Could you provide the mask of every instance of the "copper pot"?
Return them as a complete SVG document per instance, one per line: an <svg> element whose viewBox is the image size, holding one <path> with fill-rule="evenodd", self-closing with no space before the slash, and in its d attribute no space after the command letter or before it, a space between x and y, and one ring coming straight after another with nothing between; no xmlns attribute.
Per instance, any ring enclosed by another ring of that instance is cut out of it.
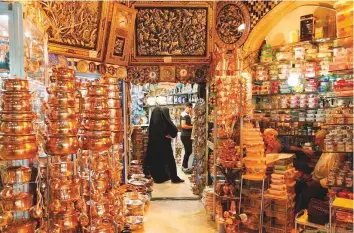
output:
<svg viewBox="0 0 354 233"><path fill-rule="evenodd" d="M121 80L117 77L107 77L106 80L108 84L113 85L119 85L119 80Z"/></svg>
<svg viewBox="0 0 354 233"><path fill-rule="evenodd" d="M103 110L108 109L108 107L107 98L91 97L87 97L89 98L85 98L83 101L82 107L83 111L88 112L98 112Z"/></svg>
<svg viewBox="0 0 354 233"><path fill-rule="evenodd" d="M110 187L110 180L108 179L95 179L94 178L93 183L95 190L96 190L100 192L106 192Z"/></svg>
<svg viewBox="0 0 354 233"><path fill-rule="evenodd" d="M1 203L3 207L4 211L15 211L13 212L20 211L25 211L29 210L32 206L33 199L33 195L25 192L21 192L10 198L2 199L1 198Z"/></svg>
<svg viewBox="0 0 354 233"><path fill-rule="evenodd" d="M54 90L61 91L70 91L74 92L75 90L75 79L73 78L71 79L58 79L50 84L50 87L54 88Z"/></svg>
<svg viewBox="0 0 354 233"><path fill-rule="evenodd" d="M109 160L107 156L96 156L92 158L91 163L92 169L95 171L103 171L108 169L109 165Z"/></svg>
<svg viewBox="0 0 354 233"><path fill-rule="evenodd" d="M110 137L111 133L109 130L86 130L83 132L83 136L92 137Z"/></svg>
<svg viewBox="0 0 354 233"><path fill-rule="evenodd" d="M73 86L63 87L57 86L54 84L50 85L50 86L46 88L47 93L50 94L55 94L59 92L71 93L75 92L75 87Z"/></svg>
<svg viewBox="0 0 354 233"><path fill-rule="evenodd" d="M46 113L47 118L51 120L51 121L60 120L69 120L76 119L76 117L77 117L75 108L58 108L60 109L50 108L52 109L48 109Z"/></svg>
<svg viewBox="0 0 354 233"><path fill-rule="evenodd" d="M121 108L121 100L119 99L108 99L108 107L111 109L117 109Z"/></svg>
<svg viewBox="0 0 354 233"><path fill-rule="evenodd" d="M1 102L0 108L4 111L18 112L31 111L32 111L33 107L30 101L26 101L20 98L11 98L5 99L3 98Z"/></svg>
<svg viewBox="0 0 354 233"><path fill-rule="evenodd" d="M103 109L105 110L94 112L85 112L82 114L83 118L90 119L108 119L110 118L110 114L109 109Z"/></svg>
<svg viewBox="0 0 354 233"><path fill-rule="evenodd" d="M108 94L108 98L113 99L119 99L119 101L122 97L122 95L120 91L109 91Z"/></svg>
<svg viewBox="0 0 354 233"><path fill-rule="evenodd" d="M73 162L62 162L60 163L55 163L50 165L50 171L51 177L64 177L71 176L73 175L73 171L74 167Z"/></svg>
<svg viewBox="0 0 354 233"><path fill-rule="evenodd" d="M56 136L52 135L47 138L44 149L47 154L56 155L62 155L75 154L77 151L79 147L79 141L77 137L78 136Z"/></svg>
<svg viewBox="0 0 354 233"><path fill-rule="evenodd" d="M2 229L2 233L34 233L36 228L37 223L35 220L21 219L7 226L6 228Z"/></svg>
<svg viewBox="0 0 354 233"><path fill-rule="evenodd" d="M109 85L108 87L108 91L120 91L120 86L118 85Z"/></svg>
<svg viewBox="0 0 354 233"><path fill-rule="evenodd" d="M16 92L10 91L4 91L6 92L1 92L1 99L6 102L7 100L16 99L20 100L24 100L28 101L28 100L32 99L32 92L28 91L20 91Z"/></svg>
<svg viewBox="0 0 354 233"><path fill-rule="evenodd" d="M3 184L6 185L12 185L18 183L26 183L30 182L31 178L32 171L31 168L24 166L15 166L13 167L9 167L3 170L1 170L1 179Z"/></svg>
<svg viewBox="0 0 354 233"><path fill-rule="evenodd" d="M52 219L53 223L53 225L57 225L59 226L61 230L69 230L77 227L79 222L79 213L77 212L73 212L75 213L65 214L61 214L56 216Z"/></svg>
<svg viewBox="0 0 354 233"><path fill-rule="evenodd" d="M0 215L0 227L3 227L9 225L12 221L13 223L13 218L14 220L12 213L9 211L2 211L2 213Z"/></svg>
<svg viewBox="0 0 354 233"><path fill-rule="evenodd" d="M78 124L76 120L74 119L72 120L64 120L50 121L46 121L47 126L47 130L50 135L62 135L62 136L66 135L71 136L77 135L78 131Z"/></svg>
<svg viewBox="0 0 354 233"><path fill-rule="evenodd" d="M29 135L0 135L0 143L7 144L16 144L21 143L36 142L36 136L35 134L31 134Z"/></svg>
<svg viewBox="0 0 354 233"><path fill-rule="evenodd" d="M2 121L0 127L1 134L2 133L7 134L30 134L32 133L34 129L32 121Z"/></svg>
<svg viewBox="0 0 354 233"><path fill-rule="evenodd" d="M58 106L62 108L64 107L67 108L75 108L76 101L75 94L76 93L66 92L59 92L55 94L50 94L48 98L48 105L51 107L58 107Z"/></svg>
<svg viewBox="0 0 354 233"><path fill-rule="evenodd" d="M114 132L120 132L124 130L123 128L123 124L119 123L120 124L110 124L110 130Z"/></svg>
<svg viewBox="0 0 354 233"><path fill-rule="evenodd" d="M92 120L94 119L86 119L84 123L84 128L88 130L105 130L109 129L110 125L110 124L108 119Z"/></svg>
<svg viewBox="0 0 354 233"><path fill-rule="evenodd" d="M112 143L115 144L122 143L123 141L123 133L121 132L116 132L118 133L113 132L112 135Z"/></svg>
<svg viewBox="0 0 354 233"><path fill-rule="evenodd" d="M122 116L122 109L111 109L109 110L110 112L110 118L114 119L115 118L122 118L123 114Z"/></svg>
<svg viewBox="0 0 354 233"><path fill-rule="evenodd" d="M53 70L52 68L53 74L54 75L67 75L74 76L75 72L75 70L74 69L66 68L54 68Z"/></svg>
<svg viewBox="0 0 354 233"><path fill-rule="evenodd" d="M61 80L75 80L75 76L69 73L65 74L54 74L50 76L50 80L52 83L56 83Z"/></svg>
<svg viewBox="0 0 354 233"><path fill-rule="evenodd" d="M2 89L6 91L28 91L29 89L29 81L25 79L21 79L15 78L16 79L10 78L6 78L1 80L3 81L2 85Z"/></svg>
<svg viewBox="0 0 354 233"><path fill-rule="evenodd" d="M4 143L0 142L0 159L3 160L17 160L28 159L36 157L38 151L38 147L36 142L22 142L11 144Z"/></svg>
<svg viewBox="0 0 354 233"><path fill-rule="evenodd" d="M88 87L88 96L107 96L108 94L107 86L103 85L92 85Z"/></svg>
<svg viewBox="0 0 354 233"><path fill-rule="evenodd" d="M50 179L51 195L54 199L61 200L77 200L80 196L80 183L75 183L71 180L68 180L56 178L51 180Z"/></svg>
<svg viewBox="0 0 354 233"><path fill-rule="evenodd" d="M0 119L3 121L31 121L34 119L35 115L32 111L24 112L17 112L7 111L3 111L1 112L0 113Z"/></svg>
<svg viewBox="0 0 354 233"><path fill-rule="evenodd" d="M112 144L110 136L108 138L107 136L103 137L94 137L82 136L84 137L80 137L80 141L81 147L83 150L101 151L108 150L111 146Z"/></svg>

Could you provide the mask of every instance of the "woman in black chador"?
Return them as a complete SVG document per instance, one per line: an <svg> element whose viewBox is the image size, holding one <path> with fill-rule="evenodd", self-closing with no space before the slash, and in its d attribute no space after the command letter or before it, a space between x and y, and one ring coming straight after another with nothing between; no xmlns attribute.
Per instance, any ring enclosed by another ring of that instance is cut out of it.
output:
<svg viewBox="0 0 354 233"><path fill-rule="evenodd" d="M147 154L145 160L145 167L149 169L151 175L156 183L162 183L171 179L172 183L180 183L185 181L177 177L177 170L172 148L171 143L172 138L176 137L178 132L177 128L170 119L169 110L168 108L164 108L156 107L153 111L150 119L149 132L149 138L147 150ZM146 169L145 169L144 173L147 173Z"/></svg>

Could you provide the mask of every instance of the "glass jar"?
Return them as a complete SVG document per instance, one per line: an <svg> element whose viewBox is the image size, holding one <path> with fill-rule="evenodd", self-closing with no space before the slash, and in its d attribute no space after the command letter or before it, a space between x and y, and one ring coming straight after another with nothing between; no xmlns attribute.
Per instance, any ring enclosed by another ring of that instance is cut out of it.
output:
<svg viewBox="0 0 354 233"><path fill-rule="evenodd" d="M334 146L332 141L330 140L325 140L325 150L329 152L333 152L334 150Z"/></svg>
<svg viewBox="0 0 354 233"><path fill-rule="evenodd" d="M351 140L347 140L345 144L345 152L352 152L353 150L353 142Z"/></svg>

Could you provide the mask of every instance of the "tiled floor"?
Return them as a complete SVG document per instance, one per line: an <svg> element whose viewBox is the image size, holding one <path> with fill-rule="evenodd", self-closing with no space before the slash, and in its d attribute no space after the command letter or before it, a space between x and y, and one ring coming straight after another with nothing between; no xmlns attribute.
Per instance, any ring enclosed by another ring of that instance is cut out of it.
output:
<svg viewBox="0 0 354 233"><path fill-rule="evenodd" d="M198 196L194 195L191 189L191 184L189 180L187 175L183 172L182 172L180 167L177 168L178 175L180 178L185 180L185 182L183 183L178 184L174 184L169 181L166 182L161 184L154 184L153 188L152 197L155 198L169 198L167 197L176 198L181 198L185 197L189 198Z"/></svg>
<svg viewBox="0 0 354 233"><path fill-rule="evenodd" d="M175 201L153 201L149 211L146 215L144 226L143 230L139 231L139 233L215 233L216 231L215 225L206 215L201 201L179 201L173 200Z"/></svg>

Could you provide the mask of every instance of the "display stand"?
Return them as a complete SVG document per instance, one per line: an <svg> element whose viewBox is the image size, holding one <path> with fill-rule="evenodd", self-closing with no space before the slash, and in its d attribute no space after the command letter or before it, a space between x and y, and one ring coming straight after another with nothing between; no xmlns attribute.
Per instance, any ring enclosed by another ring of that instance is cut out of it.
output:
<svg viewBox="0 0 354 233"><path fill-rule="evenodd" d="M268 177L264 176L265 177L259 177L248 175L242 175L241 181L240 192L240 199L239 212L247 214L249 219L252 215L259 218L259 223L258 227L256 222L250 222L245 226L241 226L241 230L245 228L254 232L254 231L263 232L263 221L265 205L264 193L268 185L266 186L268 182ZM244 182L249 182L248 189L244 189ZM270 206L265 206L268 207Z"/></svg>
<svg viewBox="0 0 354 233"><path fill-rule="evenodd" d="M308 215L307 210L301 210L300 212L296 214L295 219L295 233L307 232L305 231L308 230L317 230L322 231L328 233L330 232L329 226L327 225L321 225L312 223L308 221Z"/></svg>
<svg viewBox="0 0 354 233"><path fill-rule="evenodd" d="M333 202L332 200L330 203L330 218L329 225L330 233L348 233L353 232L353 217L352 219L354 208L354 204L353 200L349 199L342 198L336 197ZM344 221L343 219L339 221L337 217L338 212L346 213L349 218L346 218Z"/></svg>

